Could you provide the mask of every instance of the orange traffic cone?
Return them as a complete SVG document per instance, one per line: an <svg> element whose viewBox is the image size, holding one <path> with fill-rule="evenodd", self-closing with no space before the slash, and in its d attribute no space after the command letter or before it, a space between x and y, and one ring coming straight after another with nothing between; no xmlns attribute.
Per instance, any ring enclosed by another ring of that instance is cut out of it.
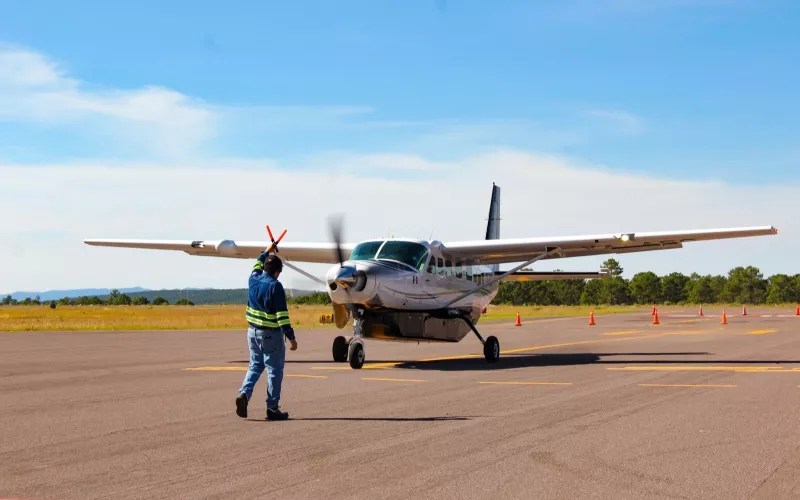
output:
<svg viewBox="0 0 800 500"><path fill-rule="evenodd" d="M660 324L659 319L658 312L657 309L653 315L652 324L654 325L658 325Z"/></svg>
<svg viewBox="0 0 800 500"><path fill-rule="evenodd" d="M596 325L596 323L593 311L591 311L589 317L589 325L592 326Z"/></svg>
<svg viewBox="0 0 800 500"><path fill-rule="evenodd" d="M520 314L521 313L517 312L516 317L516 321L515 326L522 326Z"/></svg>
<svg viewBox="0 0 800 500"><path fill-rule="evenodd" d="M747 310L746 305L743 305L742 314L742 316L747 316Z"/></svg>
<svg viewBox="0 0 800 500"><path fill-rule="evenodd" d="M703 308L701 304L699 307L698 314L698 316L702 317L703 316L704 316L703 312Z"/></svg>
<svg viewBox="0 0 800 500"><path fill-rule="evenodd" d="M796 316L800 316L800 304L798 304L796 308L795 316L796 314Z"/></svg>
<svg viewBox="0 0 800 500"><path fill-rule="evenodd" d="M657 313L657 305L655 304L654 303L653 308L651 314L652 315L656 315Z"/></svg>
<svg viewBox="0 0 800 500"><path fill-rule="evenodd" d="M723 310L721 318L721 324L725 325L729 322L727 322L727 317L726 312L727 311Z"/></svg>

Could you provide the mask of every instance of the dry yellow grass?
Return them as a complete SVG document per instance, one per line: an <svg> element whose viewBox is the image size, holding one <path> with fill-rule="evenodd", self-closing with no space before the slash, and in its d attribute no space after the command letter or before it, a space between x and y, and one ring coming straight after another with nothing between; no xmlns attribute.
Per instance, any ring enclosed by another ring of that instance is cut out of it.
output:
<svg viewBox="0 0 800 500"><path fill-rule="evenodd" d="M246 328L244 317L244 307L240 305L216 305L212 306L60 306L54 309L44 306L0 306L0 331L55 331L128 330L205 330ZM505 306L491 306L484 320L513 318L518 311L525 318L535 317L588 315L590 306ZM307 329L321 326L320 316L332 314L330 306L292 305L289 310L293 327ZM641 311L641 307L628 306L594 307L595 314Z"/></svg>
<svg viewBox="0 0 800 500"><path fill-rule="evenodd" d="M0 331L53 331L96 330L202 330L247 328L244 316L244 307L240 305L213 306L60 306L54 309L44 306L0 306ZM323 314L332 314L329 306L290 306L290 316L293 326L303 328L319 326L319 317Z"/></svg>
<svg viewBox="0 0 800 500"><path fill-rule="evenodd" d="M598 315L606 314L627 313L635 312L644 310L643 306L534 306L491 305L489 305L487 314L482 317L485 320L514 318L518 311L522 318L581 316L588 316L591 310Z"/></svg>

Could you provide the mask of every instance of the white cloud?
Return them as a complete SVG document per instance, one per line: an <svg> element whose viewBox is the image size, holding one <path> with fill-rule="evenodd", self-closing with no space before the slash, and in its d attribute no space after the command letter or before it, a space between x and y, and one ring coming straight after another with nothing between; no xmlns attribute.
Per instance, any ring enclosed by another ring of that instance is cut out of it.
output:
<svg viewBox="0 0 800 500"><path fill-rule="evenodd" d="M23 49L0 47L0 121L29 122L70 125L80 123L106 130L110 127L118 132L115 137L124 141L137 140L137 144L154 148L160 153L175 155L189 151L200 142L213 134L215 119L214 113L209 107L174 90L155 86L136 89L91 89L84 83L68 76L65 70L41 54Z"/></svg>
<svg viewBox="0 0 800 500"><path fill-rule="evenodd" d="M345 212L346 238L351 241L387 235L454 240L482 238L492 180L503 186L502 236L513 237L628 232L773 224L783 231L776 237L689 244L683 249L618 257L628 273L651 269L659 273L678 272L724 273L736 265L757 265L767 274L800 272L794 257L800 253L799 225L793 216L797 186L732 186L722 182L669 181L650 176L617 173L603 167L577 164L569 159L515 151L499 151L466 158L444 165L417 156L377 155L395 169L407 169L421 174L402 179L360 175L352 170L315 168L289 169L270 161L236 160L212 161L200 168L176 165L56 165L40 167L0 165L0 231L4 243L0 247L0 291L105 286L185 287L190 286L243 287L249 265L246 261L192 257L179 253L89 247L82 244L83 238L112 237L180 239L263 239L264 224L288 228L289 241L327 241L327 214ZM604 257L553 261L546 266L580 270L597 268ZM356 164L375 165L376 155L350 154ZM288 284L303 282L294 273L286 273ZM309 266L313 272L322 273L321 267Z"/></svg>

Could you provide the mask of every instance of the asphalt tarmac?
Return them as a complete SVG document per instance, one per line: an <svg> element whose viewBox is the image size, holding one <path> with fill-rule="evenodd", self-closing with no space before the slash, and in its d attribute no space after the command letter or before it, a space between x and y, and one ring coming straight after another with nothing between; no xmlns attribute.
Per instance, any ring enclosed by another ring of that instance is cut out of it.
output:
<svg viewBox="0 0 800 500"><path fill-rule="evenodd" d="M699 319L694 310L661 311L660 325L652 326L650 313L598 317L592 328L583 317L496 323L479 323L482 333L499 337L503 354L498 364L487 364L473 335L456 344L407 344L367 341L365 370L331 362L331 343L337 330L298 331L300 350L288 353L282 407L292 415L288 422L264 421L264 379L258 383L247 421L234 415L234 400L247 366L245 331L0 333L0 497L49 498L356 498L787 498L800 496L800 317L752 309L747 317L732 313L724 327L716 310Z"/></svg>

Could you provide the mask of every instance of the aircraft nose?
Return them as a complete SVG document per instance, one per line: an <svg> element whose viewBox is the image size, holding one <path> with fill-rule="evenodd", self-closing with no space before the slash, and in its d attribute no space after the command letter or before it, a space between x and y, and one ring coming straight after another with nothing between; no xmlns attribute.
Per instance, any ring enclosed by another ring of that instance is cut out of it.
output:
<svg viewBox="0 0 800 500"><path fill-rule="evenodd" d="M362 291L366 287L367 276L365 272L350 266L342 266L338 272L333 282L337 287L347 290ZM332 285L331 289L335 289Z"/></svg>

